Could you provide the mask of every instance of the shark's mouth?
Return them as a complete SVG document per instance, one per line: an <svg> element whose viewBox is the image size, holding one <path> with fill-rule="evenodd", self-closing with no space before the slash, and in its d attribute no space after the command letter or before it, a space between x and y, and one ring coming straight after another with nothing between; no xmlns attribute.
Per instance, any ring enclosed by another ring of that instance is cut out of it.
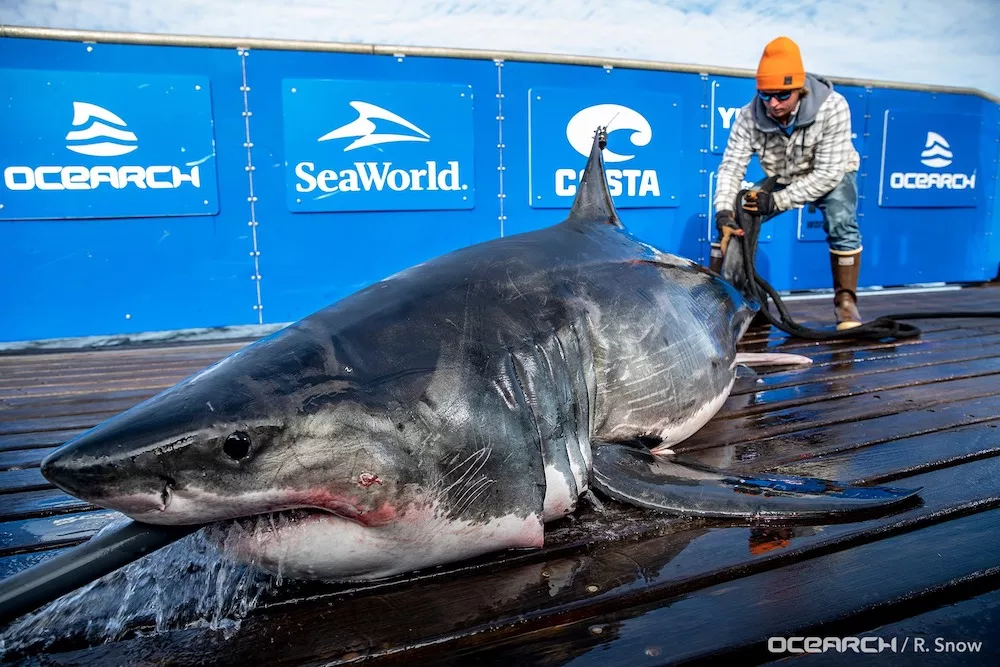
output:
<svg viewBox="0 0 1000 667"><path fill-rule="evenodd" d="M345 503L331 508L310 506L288 507L244 514L216 523L233 526L237 530L255 533L259 535L270 534L280 534L285 532L306 530L319 524L328 526L340 524L351 525L353 529L368 529L384 526L396 517L396 510L387 506L378 511L366 511Z"/></svg>
<svg viewBox="0 0 1000 667"><path fill-rule="evenodd" d="M242 530L253 531L268 528L273 532L292 525L305 524L338 519L348 521L352 519L324 509L310 508L304 507L265 512L235 518L221 523L233 525Z"/></svg>
<svg viewBox="0 0 1000 667"><path fill-rule="evenodd" d="M171 525L196 524L208 525L212 524L260 522L262 516L297 523L312 521L337 519L354 523L364 527L384 526L398 518L397 509L384 500L358 498L350 494L339 494L326 490L277 489L241 494L223 494L190 486L177 488L168 483L158 491L110 496L96 500L97 504L123 513L140 522Z"/></svg>
<svg viewBox="0 0 1000 667"><path fill-rule="evenodd" d="M349 581L376 580L505 548L537 548L543 545L543 529L540 516L531 512L527 517L513 514L482 520L472 520L450 517L432 502L409 503L398 515L392 510L393 520L372 523L373 514L385 519L390 509L347 517L324 509L301 507L244 516L210 528L225 555L281 577Z"/></svg>

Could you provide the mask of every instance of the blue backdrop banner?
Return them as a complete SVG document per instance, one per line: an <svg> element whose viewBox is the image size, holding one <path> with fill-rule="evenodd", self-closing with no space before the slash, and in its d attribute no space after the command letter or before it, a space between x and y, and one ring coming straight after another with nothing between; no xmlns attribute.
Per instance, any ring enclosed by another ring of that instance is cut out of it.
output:
<svg viewBox="0 0 1000 667"><path fill-rule="evenodd" d="M476 139L473 129L473 92L470 85L435 83L412 83L348 80L288 79L282 80L288 205L292 212L377 211L471 209L475 202L473 153Z"/></svg>
<svg viewBox="0 0 1000 667"><path fill-rule="evenodd" d="M608 91L541 87L528 90L529 136L530 204L537 208L570 208L597 126L608 127L608 141L604 156L611 193L620 208L658 208L679 206L679 193L676 174L682 161L680 113L677 96L640 91Z"/></svg>
<svg viewBox="0 0 1000 667"><path fill-rule="evenodd" d="M0 107L0 162L3 172L1 220L207 215L219 212L209 80L205 77L32 70L2 70L0 74L9 103Z"/></svg>
<svg viewBox="0 0 1000 667"><path fill-rule="evenodd" d="M887 110L884 115L884 124L881 185L879 205L889 207L974 207L977 200L978 147L980 136L980 118L969 114Z"/></svg>
<svg viewBox="0 0 1000 667"><path fill-rule="evenodd" d="M542 228L566 219L598 125L610 130L604 156L611 193L628 231L641 241L708 266L719 168L733 126L756 91L753 75L631 67L628 63L558 62L424 51L308 49L262 42L251 48L183 42L142 44L135 38L89 41L63 34L60 38L0 39L0 124L0 302L3 314L0 341L290 322L416 264L475 243ZM976 92L833 83L850 105L853 144L859 152L857 218L864 247L858 288L991 280L1000 271L1000 168L1000 104ZM755 266L777 290L831 290L832 280L823 209L809 204L777 216L763 227ZM744 187L764 179L758 158L749 159Z"/></svg>

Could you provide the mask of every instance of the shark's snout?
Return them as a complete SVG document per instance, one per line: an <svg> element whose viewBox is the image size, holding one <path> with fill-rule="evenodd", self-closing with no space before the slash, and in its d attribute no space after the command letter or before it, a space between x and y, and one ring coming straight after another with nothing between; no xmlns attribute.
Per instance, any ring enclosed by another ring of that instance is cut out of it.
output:
<svg viewBox="0 0 1000 667"><path fill-rule="evenodd" d="M72 495L83 498L88 480L94 479L96 471L95 466L86 464L72 445L65 445L49 455L41 462L41 472L44 478L64 491Z"/></svg>
<svg viewBox="0 0 1000 667"><path fill-rule="evenodd" d="M176 484L171 477L142 470L141 461L146 455L122 456L99 432L86 433L67 443L46 457L41 464L41 474L50 482L68 494L99 506L120 511L132 516L162 513L169 507L174 497Z"/></svg>
<svg viewBox="0 0 1000 667"><path fill-rule="evenodd" d="M123 471L111 461L89 461L71 448L54 452L42 461L41 474L50 482L71 495L104 508L120 511L132 517L148 517L162 514L170 507L175 495L173 480L162 477L149 479L148 483L140 485L124 483L140 481L134 478L122 479Z"/></svg>

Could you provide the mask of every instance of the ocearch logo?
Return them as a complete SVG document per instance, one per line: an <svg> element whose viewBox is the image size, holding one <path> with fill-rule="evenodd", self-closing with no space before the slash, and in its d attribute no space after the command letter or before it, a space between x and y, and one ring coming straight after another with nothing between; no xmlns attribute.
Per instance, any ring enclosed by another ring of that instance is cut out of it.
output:
<svg viewBox="0 0 1000 667"><path fill-rule="evenodd" d="M119 116L107 109L90 103L74 101L73 127L85 126L90 121L90 125L83 129L69 131L65 138L68 143L66 148L80 154L98 157L109 157L127 154L138 148L136 135L127 129L127 124ZM92 141L96 139L114 139L125 143L121 144L108 141ZM117 126L113 127L107 123Z"/></svg>
<svg viewBox="0 0 1000 667"><path fill-rule="evenodd" d="M897 189L925 190L934 188L956 190L975 189L976 174L937 172L895 172L890 175L890 188ZM920 154L922 165L936 169L941 169L952 164L954 156L946 139L941 134L928 130L923 150Z"/></svg>
<svg viewBox="0 0 1000 667"><path fill-rule="evenodd" d="M932 168L944 168L952 163L953 154L950 150L950 146L946 139L936 132L928 131L925 145L925 149L921 154L921 163Z"/></svg>
<svg viewBox="0 0 1000 667"><path fill-rule="evenodd" d="M324 193L373 191L454 191L468 189L468 184L461 184L458 160L450 160L444 169L434 160L427 160L418 168L397 168L392 161L374 162L354 162L349 169L319 169L314 161L302 161L295 165L295 173L299 180L295 186L296 192L307 193L318 190ZM403 142L430 142L430 135L412 122L389 110L367 102L355 100L348 103L358 113L358 118L323 135L316 140L320 143L349 138L355 139L343 147L343 152L376 145ZM414 133L409 135L398 132L379 133L373 119L388 121Z"/></svg>
<svg viewBox="0 0 1000 667"><path fill-rule="evenodd" d="M641 113L627 106L616 104L599 104L582 109L572 116L566 126L566 137L573 149L582 156L589 156L594 134L598 126L606 127L608 136L617 131L630 130L629 140L633 146L643 147L649 144L653 136L651 124ZM612 196L618 196L624 193L630 196L658 196L660 192L657 172L651 169L606 169L607 180ZM558 196L575 197L578 183L583 174L584 169L560 168L555 171L555 188ZM603 154L605 163L619 163L635 159L635 154L619 154L605 147Z"/></svg>
<svg viewBox="0 0 1000 667"><path fill-rule="evenodd" d="M3 183L9 191L44 190L48 191L93 190L106 186L118 190L134 187L140 189L176 189L187 183L196 188L200 188L200 174L198 164L190 165L190 171L186 173L177 165L120 165L100 164L91 166L75 165L11 165L3 171ZM113 158L130 153L138 148L138 139L122 118L106 108L86 102L73 101L72 128L65 136L66 149L79 154L99 158Z"/></svg>

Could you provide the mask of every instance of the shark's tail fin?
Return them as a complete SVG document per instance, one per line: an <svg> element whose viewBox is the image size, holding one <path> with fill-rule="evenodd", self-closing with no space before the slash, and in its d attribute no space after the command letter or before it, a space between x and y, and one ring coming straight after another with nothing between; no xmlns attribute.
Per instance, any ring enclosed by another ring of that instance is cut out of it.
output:
<svg viewBox="0 0 1000 667"><path fill-rule="evenodd" d="M623 502L683 516L741 519L807 519L820 521L880 511L913 499L920 489L907 489L879 486L863 487L822 479L767 473L742 474L720 470L690 462L681 463L670 456L657 455L642 447L611 443L603 443L596 447L593 455L594 485L602 493Z"/></svg>

